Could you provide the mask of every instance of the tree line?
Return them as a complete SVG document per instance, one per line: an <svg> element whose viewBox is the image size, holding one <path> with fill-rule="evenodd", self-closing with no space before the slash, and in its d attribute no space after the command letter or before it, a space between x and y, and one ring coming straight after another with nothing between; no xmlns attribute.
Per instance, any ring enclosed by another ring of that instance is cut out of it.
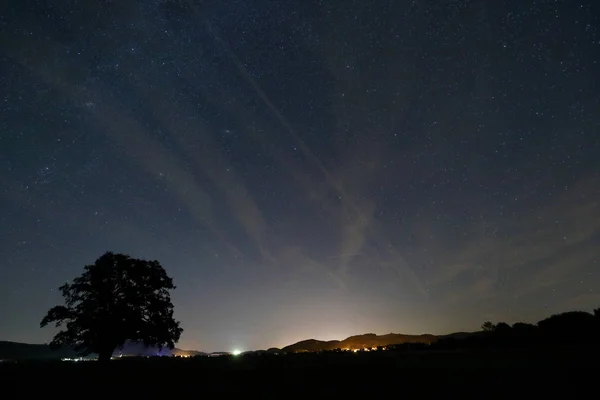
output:
<svg viewBox="0 0 600 400"><path fill-rule="evenodd" d="M552 315L534 324L532 323L517 322L511 325L505 322L494 323L487 321L482 324L481 331L459 337L448 336L440 339L433 343L429 348L445 349L491 347L530 347L540 345L585 345L596 344L600 335L600 307L591 313L583 311L571 311Z"/></svg>

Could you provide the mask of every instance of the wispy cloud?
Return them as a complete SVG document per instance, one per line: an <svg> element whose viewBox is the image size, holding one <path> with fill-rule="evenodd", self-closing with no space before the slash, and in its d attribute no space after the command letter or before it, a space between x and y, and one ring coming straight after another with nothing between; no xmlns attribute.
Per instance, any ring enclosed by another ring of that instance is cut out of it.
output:
<svg viewBox="0 0 600 400"><path fill-rule="evenodd" d="M428 283L435 290L452 287L452 300L457 303L501 296L514 299L556 289L568 284L576 277L581 280L582 272L589 268L597 259L597 245L594 241L600 231L600 197L598 176L582 178L576 185L526 216L520 215L499 220L497 224L499 234L495 236L475 237L472 231L454 251L439 256L439 268ZM504 237L501 232L512 232Z"/></svg>
<svg viewBox="0 0 600 400"><path fill-rule="evenodd" d="M159 85L151 92L149 82L142 82L137 85L137 90L143 98L147 99L146 103L159 122L163 125L164 130L170 133L171 138L178 144L179 150L195 166L194 173L197 177L207 178L218 190L222 194L234 217L261 254L265 263L273 264L274 260L266 243L267 224L259 207L239 176L236 170L221 149L214 139L216 133L198 117L196 112L190 109L186 102L178 101L178 95ZM168 101L163 100L165 93L169 93Z"/></svg>
<svg viewBox="0 0 600 400"><path fill-rule="evenodd" d="M19 47L7 46L10 55L32 73L39 77L55 90L59 91L72 102L88 112L90 118L94 120L97 131L96 134L106 135L116 144L118 149L136 161L142 169L152 176L163 179L198 223L205 227L211 232L234 253L241 253L230 242L225 231L212 221L213 211L213 204L210 196L198 182L197 177L186 168L176 156L151 136L148 131L113 94L111 90L100 82L83 76L78 77L67 74L66 64L79 71L86 69L74 59L63 60L61 68L54 63L53 54L58 53L59 46L48 38L43 44L34 39L24 38Z"/></svg>

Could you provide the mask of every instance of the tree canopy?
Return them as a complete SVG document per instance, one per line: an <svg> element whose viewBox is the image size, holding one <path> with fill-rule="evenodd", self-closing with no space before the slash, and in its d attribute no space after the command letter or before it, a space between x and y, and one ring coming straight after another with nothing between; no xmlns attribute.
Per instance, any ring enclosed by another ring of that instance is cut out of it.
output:
<svg viewBox="0 0 600 400"><path fill-rule="evenodd" d="M173 316L173 305L170 298L170 290L176 289L172 280L158 261L150 261L132 258L126 255L106 252L91 265L85 266L84 272L70 283L66 283L59 288L66 303L51 308L41 322L42 327L52 323L65 328L56 334L51 343L52 347L72 346L83 355L96 353L100 361L109 360L114 350L122 346L128 341L140 342L147 346L167 347L172 349L180 337L183 330Z"/></svg>
<svg viewBox="0 0 600 400"><path fill-rule="evenodd" d="M495 327L495 326L491 321L487 321L483 323L481 327L484 332L490 332L494 331Z"/></svg>

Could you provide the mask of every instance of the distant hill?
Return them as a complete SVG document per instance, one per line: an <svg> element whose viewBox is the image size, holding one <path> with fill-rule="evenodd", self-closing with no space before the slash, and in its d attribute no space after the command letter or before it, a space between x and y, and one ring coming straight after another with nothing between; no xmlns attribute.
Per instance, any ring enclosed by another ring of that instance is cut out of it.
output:
<svg viewBox="0 0 600 400"><path fill-rule="evenodd" d="M430 344L442 338L453 337L459 339L473 334L460 332L447 335L433 335L429 334L415 335L398 334L392 333L381 335L377 335L373 333L351 336L343 340L322 341L313 339L305 340L296 343L282 348L282 352L294 353L299 352L310 352L341 349L347 349L351 350L409 343L423 343Z"/></svg>
<svg viewBox="0 0 600 400"><path fill-rule="evenodd" d="M0 341L0 360L17 360L40 359L54 359L75 357L76 353L72 349L66 348L58 350L52 350L48 345L42 344L30 344L5 341Z"/></svg>
<svg viewBox="0 0 600 400"><path fill-rule="evenodd" d="M33 360L71 358L77 357L77 353L73 349L67 348L56 350L51 349L47 344L32 344L4 341L0 341L0 360L11 360L15 361L26 360ZM152 347L146 348L143 344L133 343L127 343L123 349L114 351L114 356L173 356L171 355L190 357L207 354L197 351L183 350L176 348L172 350L165 348L161 350Z"/></svg>
<svg viewBox="0 0 600 400"><path fill-rule="evenodd" d="M341 341L337 340L326 341L322 341L314 339L307 339L309 340L304 340L291 345L286 346L282 348L282 352L286 353L293 352L312 352L342 348Z"/></svg>

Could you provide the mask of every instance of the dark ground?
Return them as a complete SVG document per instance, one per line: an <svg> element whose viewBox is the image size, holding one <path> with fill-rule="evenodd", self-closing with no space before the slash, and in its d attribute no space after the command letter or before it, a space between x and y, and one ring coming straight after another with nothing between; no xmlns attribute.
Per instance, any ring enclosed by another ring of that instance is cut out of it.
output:
<svg viewBox="0 0 600 400"><path fill-rule="evenodd" d="M528 392L538 397L544 393L554 397L562 393L570 398L589 398L585 384L596 385L594 376L599 364L600 346L563 346L511 349L485 349L473 350L396 352L390 351L362 353L310 353L291 355L247 355L232 357L118 359L101 366L95 361L77 362L63 362L57 361L6 363L0 364L0 377L4 388L20 387L23 395L36 392L50 395L64 387L71 397L88 397L106 390L123 396L168 397L193 396L216 392L224 395L233 391L247 394L297 398L303 393L310 393L318 398L332 393L334 398L373 396L398 397L402 394L418 393L426 397L442 395L452 397L459 395L499 398L508 395L522 397Z"/></svg>

